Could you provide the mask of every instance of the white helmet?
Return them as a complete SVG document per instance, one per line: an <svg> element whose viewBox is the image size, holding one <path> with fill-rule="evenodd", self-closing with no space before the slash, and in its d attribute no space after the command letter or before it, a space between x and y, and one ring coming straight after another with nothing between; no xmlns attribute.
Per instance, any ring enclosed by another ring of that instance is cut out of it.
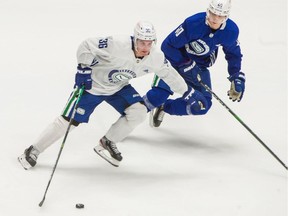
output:
<svg viewBox="0 0 288 216"><path fill-rule="evenodd" d="M157 39L156 36L156 32L154 28L153 24L147 21L139 21L136 25L134 29L134 41L136 45L136 39L145 40L151 40L155 42L155 44Z"/></svg>
<svg viewBox="0 0 288 216"><path fill-rule="evenodd" d="M228 18L230 13L231 5L231 0L211 0L210 5L209 3L208 11L209 11L217 15L222 16L226 16Z"/></svg>

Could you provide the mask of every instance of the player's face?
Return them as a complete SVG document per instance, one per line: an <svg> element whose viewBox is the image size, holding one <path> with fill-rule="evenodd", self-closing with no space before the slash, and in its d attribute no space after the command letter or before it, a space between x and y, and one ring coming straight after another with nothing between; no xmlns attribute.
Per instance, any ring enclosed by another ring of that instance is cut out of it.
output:
<svg viewBox="0 0 288 216"><path fill-rule="evenodd" d="M154 42L150 40L141 40L137 39L136 44L137 50L136 48L135 53L136 57L143 57L149 55L151 49Z"/></svg>
<svg viewBox="0 0 288 216"><path fill-rule="evenodd" d="M227 16L220 16L215 14L210 11L208 12L209 16L208 14L207 19L209 25L211 28L216 30L216 29L220 28L221 24L225 21L226 17Z"/></svg>

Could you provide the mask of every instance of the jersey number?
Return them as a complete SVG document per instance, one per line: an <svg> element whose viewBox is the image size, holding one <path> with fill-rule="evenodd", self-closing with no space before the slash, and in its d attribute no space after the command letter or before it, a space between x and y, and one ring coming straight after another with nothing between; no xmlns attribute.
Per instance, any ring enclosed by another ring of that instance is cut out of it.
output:
<svg viewBox="0 0 288 216"><path fill-rule="evenodd" d="M106 39L100 39L99 42L98 48L107 48L108 46L108 38L104 38Z"/></svg>

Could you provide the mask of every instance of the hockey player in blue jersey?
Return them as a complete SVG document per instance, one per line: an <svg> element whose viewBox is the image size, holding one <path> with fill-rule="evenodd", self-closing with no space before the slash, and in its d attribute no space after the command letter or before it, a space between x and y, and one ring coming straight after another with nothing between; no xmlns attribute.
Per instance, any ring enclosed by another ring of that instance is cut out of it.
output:
<svg viewBox="0 0 288 216"><path fill-rule="evenodd" d="M151 126L159 127L163 119L165 113L172 115L203 115L207 113L212 104L212 95L202 87L198 79L201 77L202 82L211 87L210 73L208 69L214 64L218 53L219 47L222 47L228 66L228 79L231 83L228 93L229 98L233 101L241 101L245 88L245 75L241 70L241 65L242 55L238 40L239 30L237 26L229 17L231 6L231 0L212 0L209 5L207 11L190 16L171 33L166 38L162 43L161 48L164 53L166 58L170 61L172 65L184 79L188 85L195 90L192 96L196 102L188 105L182 98L172 100L167 98L173 93L166 83L161 79L155 75L152 89L148 91L144 98L146 105L151 110L152 121L150 121Z"/></svg>

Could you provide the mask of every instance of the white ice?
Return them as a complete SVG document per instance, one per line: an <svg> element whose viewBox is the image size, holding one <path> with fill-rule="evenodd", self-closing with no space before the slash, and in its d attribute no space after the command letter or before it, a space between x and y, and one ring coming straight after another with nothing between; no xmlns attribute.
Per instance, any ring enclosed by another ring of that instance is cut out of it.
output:
<svg viewBox="0 0 288 216"><path fill-rule="evenodd" d="M170 32L187 17L197 12L206 10L209 1L174 1L154 0L140 1L52 0L48 1L30 0L0 0L0 52L1 99L0 118L1 122L0 179L0 216L25 215L34 216L38 215L133 216L287 216L287 170L217 101L213 99L213 107L207 115L199 117L179 117L166 115L162 126L157 129L150 128L147 121L141 125L126 139L117 145L125 158L118 169L113 167L94 153L93 148L112 123L118 118L118 114L106 104L99 106L95 111L88 124L83 125L69 135L44 203L41 209L38 205L42 198L58 154L62 139L41 155L35 168L25 171L17 161L17 157L31 144L46 126L60 114L72 89L76 65L76 50L80 42L88 37L116 34L132 34L135 23L139 20L149 20L153 22L158 32L158 47L164 38ZM217 63L211 68L213 89L218 95L269 147L283 162L287 163L287 0L265 1L261 0L247 1L234 0L231 17L240 27L240 39L243 55L243 70L247 76L247 87L242 103L232 103L226 95L228 88L226 64L221 50ZM152 76L147 76L133 81L134 85L142 95L149 89ZM85 208L81 210L75 208L76 203L85 203Z"/></svg>

